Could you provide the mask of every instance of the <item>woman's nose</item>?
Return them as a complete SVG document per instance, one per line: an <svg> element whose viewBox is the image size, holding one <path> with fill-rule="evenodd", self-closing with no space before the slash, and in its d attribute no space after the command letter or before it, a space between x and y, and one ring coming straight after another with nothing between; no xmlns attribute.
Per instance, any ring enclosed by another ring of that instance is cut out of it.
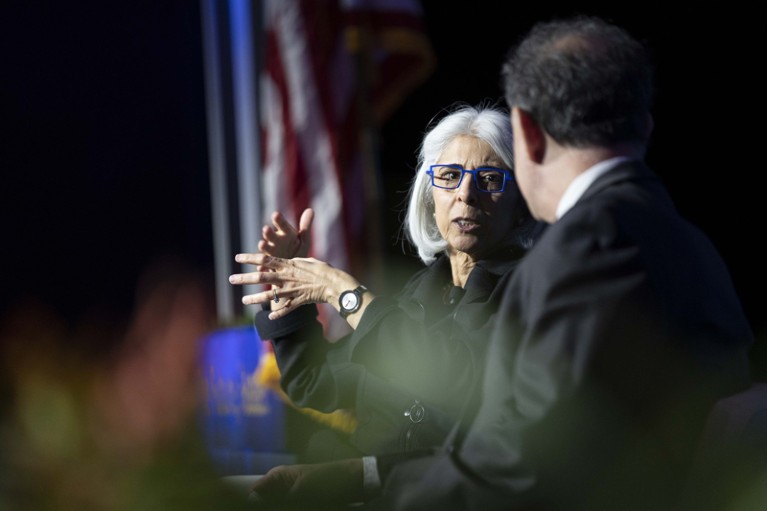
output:
<svg viewBox="0 0 767 511"><path fill-rule="evenodd" d="M465 173L459 186L456 192L458 199L466 203L472 204L476 202L478 190L474 182L474 175L469 173Z"/></svg>

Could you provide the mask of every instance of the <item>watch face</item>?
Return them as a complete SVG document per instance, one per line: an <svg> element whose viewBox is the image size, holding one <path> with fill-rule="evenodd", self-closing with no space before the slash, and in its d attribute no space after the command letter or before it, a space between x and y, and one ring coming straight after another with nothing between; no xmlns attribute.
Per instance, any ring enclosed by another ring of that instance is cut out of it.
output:
<svg viewBox="0 0 767 511"><path fill-rule="evenodd" d="M358 304L358 296L353 292L345 292L341 298L341 305L344 309L348 310L352 310L356 308Z"/></svg>

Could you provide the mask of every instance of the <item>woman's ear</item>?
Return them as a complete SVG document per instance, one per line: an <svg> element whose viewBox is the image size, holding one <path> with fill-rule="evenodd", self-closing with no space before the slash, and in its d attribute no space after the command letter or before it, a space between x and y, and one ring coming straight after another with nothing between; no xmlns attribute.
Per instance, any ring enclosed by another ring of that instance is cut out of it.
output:
<svg viewBox="0 0 767 511"><path fill-rule="evenodd" d="M517 107L512 108L512 124L515 138L520 148L525 152L524 156L535 163L541 163L544 158L546 150L546 137L544 131L528 112Z"/></svg>

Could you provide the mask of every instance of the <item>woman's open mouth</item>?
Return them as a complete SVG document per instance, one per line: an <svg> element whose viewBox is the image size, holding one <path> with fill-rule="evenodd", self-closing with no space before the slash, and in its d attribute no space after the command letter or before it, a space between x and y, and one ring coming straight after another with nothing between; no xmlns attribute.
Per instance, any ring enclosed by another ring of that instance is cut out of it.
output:
<svg viewBox="0 0 767 511"><path fill-rule="evenodd" d="M465 233L469 233L479 229L480 225L479 223L473 220L465 218L459 218L452 221L458 228L460 232Z"/></svg>

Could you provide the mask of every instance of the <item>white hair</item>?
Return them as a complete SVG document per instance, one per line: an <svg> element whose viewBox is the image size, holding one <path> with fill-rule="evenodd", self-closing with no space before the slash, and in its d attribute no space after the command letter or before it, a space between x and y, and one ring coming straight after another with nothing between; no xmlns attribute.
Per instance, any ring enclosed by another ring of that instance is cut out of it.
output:
<svg viewBox="0 0 767 511"><path fill-rule="evenodd" d="M435 164L447 145L458 136L465 135L475 137L487 143L509 168L513 170L513 141L509 113L501 108L483 105L473 106L460 103L446 110L447 114L435 124L433 119L431 123L432 127L428 130L419 149L417 170L409 192L405 226L407 237L417 250L420 258L426 265L435 260L436 256L447 249L447 243L440 233L434 215L435 209L430 179L426 172L432 164Z"/></svg>

